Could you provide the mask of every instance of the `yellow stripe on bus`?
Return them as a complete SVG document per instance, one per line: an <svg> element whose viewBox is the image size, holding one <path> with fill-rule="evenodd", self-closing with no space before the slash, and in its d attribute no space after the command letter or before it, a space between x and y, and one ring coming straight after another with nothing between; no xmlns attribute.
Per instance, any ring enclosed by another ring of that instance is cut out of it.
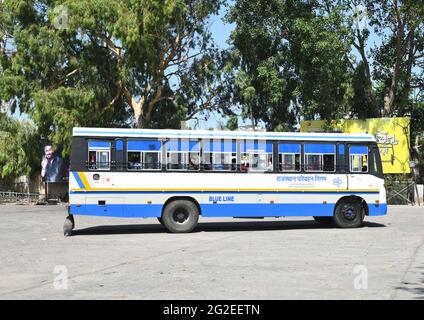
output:
<svg viewBox="0 0 424 320"><path fill-rule="evenodd" d="M77 173L82 182L84 186L84 189L89 190L91 190L91 187L85 175L85 173L81 172L79 172Z"/></svg>

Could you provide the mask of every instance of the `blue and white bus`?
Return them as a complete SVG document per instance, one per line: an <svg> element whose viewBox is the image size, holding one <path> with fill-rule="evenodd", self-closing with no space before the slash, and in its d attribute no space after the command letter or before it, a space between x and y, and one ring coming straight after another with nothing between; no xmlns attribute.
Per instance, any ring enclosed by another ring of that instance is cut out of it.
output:
<svg viewBox="0 0 424 320"><path fill-rule="evenodd" d="M107 217L156 218L171 232L190 232L196 227L199 218L220 217L258 218L290 216L310 216L323 225L332 223L341 228L361 227L365 216L376 216L385 215L387 210L385 189L380 156L375 138L368 134L260 132L126 129L74 128L70 168L68 216L65 221L64 234L69 235L74 227L74 215L85 215Z"/></svg>

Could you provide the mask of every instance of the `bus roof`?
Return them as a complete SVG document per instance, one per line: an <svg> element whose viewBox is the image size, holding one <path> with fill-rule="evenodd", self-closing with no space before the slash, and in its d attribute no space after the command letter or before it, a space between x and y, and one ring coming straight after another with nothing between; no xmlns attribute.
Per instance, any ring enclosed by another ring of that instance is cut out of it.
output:
<svg viewBox="0 0 424 320"><path fill-rule="evenodd" d="M116 137L161 138L192 138L215 139L254 139L277 140L282 140L335 141L359 141L376 142L375 138L372 134L358 133L353 134L335 133L314 133L292 132L264 132L242 131L220 131L198 130L153 129L136 129L114 128L91 128L75 127L73 130L73 136L92 137Z"/></svg>

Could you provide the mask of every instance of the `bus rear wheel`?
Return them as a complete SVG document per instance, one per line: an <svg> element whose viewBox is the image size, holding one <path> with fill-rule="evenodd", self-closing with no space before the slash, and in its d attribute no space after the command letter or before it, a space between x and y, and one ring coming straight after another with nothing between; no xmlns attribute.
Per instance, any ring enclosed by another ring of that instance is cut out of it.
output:
<svg viewBox="0 0 424 320"><path fill-rule="evenodd" d="M338 204L335 210L334 218L334 222L338 228L356 228L362 226L365 214L364 209L360 201L352 199L353 200L344 200Z"/></svg>
<svg viewBox="0 0 424 320"><path fill-rule="evenodd" d="M184 233L191 232L197 225L199 217L199 212L198 208L194 202L187 200L174 200L167 205L164 209L162 216L162 220L163 224L169 232L176 233Z"/></svg>
<svg viewBox="0 0 424 320"><path fill-rule="evenodd" d="M333 224L334 220L333 221L333 217L323 216L315 216L313 217L315 221L321 224L325 225L329 225Z"/></svg>

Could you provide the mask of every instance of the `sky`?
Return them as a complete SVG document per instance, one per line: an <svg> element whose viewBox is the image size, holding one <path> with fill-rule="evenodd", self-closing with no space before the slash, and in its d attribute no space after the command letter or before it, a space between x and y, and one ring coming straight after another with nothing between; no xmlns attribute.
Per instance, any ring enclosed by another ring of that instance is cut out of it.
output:
<svg viewBox="0 0 424 320"><path fill-rule="evenodd" d="M209 20L208 27L211 32L216 45L221 49L225 49L229 48L227 41L232 31L235 27L235 24L224 23L224 18L226 14L228 9L224 6L222 6L218 14L213 16ZM222 119L219 114L214 112L209 114L209 119L206 121L198 121L192 120L188 122L189 128L202 129L217 128L219 125L219 123Z"/></svg>

